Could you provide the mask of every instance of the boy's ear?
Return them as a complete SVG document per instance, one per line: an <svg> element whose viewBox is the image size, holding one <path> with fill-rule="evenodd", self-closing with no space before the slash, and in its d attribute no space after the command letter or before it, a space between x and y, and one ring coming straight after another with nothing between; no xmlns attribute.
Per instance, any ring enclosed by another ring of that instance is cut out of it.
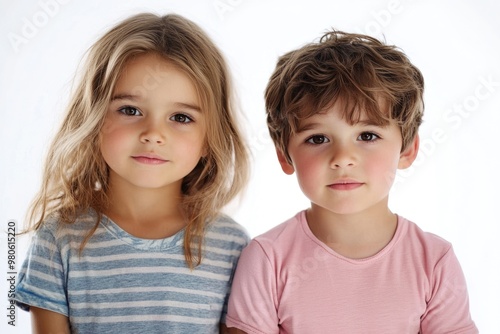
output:
<svg viewBox="0 0 500 334"><path fill-rule="evenodd" d="M276 152L278 157L279 162L284 173L285 173L288 175L290 175L294 173L294 168L287 160L285 155L280 149L276 148Z"/></svg>
<svg viewBox="0 0 500 334"><path fill-rule="evenodd" d="M404 169L410 167L416 158L419 150L419 135L417 134L413 140L403 152L401 153L398 165L398 169Z"/></svg>

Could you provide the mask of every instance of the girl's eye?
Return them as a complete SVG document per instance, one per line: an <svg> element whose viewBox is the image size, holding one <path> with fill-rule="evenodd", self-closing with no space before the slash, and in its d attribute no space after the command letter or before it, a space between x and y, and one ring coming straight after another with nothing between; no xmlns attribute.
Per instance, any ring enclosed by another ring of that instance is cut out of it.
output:
<svg viewBox="0 0 500 334"><path fill-rule="evenodd" d="M123 107L118 110L121 113L128 116L141 116L142 114L138 109L133 107L127 106L125 107Z"/></svg>
<svg viewBox="0 0 500 334"><path fill-rule="evenodd" d="M316 135L309 137L306 142L310 144L314 144L316 145L325 143L329 142L328 138L322 135Z"/></svg>
<svg viewBox="0 0 500 334"><path fill-rule="evenodd" d="M190 117L184 114L176 114L171 117L170 120L181 123L189 123L193 121Z"/></svg>
<svg viewBox="0 0 500 334"><path fill-rule="evenodd" d="M374 141L380 138L379 136L373 133L368 132L364 132L359 135L358 140L365 141Z"/></svg>

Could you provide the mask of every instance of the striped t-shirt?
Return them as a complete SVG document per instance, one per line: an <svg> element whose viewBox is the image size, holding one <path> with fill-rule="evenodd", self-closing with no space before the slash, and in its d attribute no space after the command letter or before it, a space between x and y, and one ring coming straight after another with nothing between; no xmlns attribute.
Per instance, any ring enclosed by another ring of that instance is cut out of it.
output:
<svg viewBox="0 0 500 334"><path fill-rule="evenodd" d="M186 266L183 249L183 231L164 239L148 240L135 237L126 232L104 215L98 228L80 253L81 242L95 221L93 215L85 215L72 224L59 224L54 220L49 220L35 233L25 261L20 272L16 292L17 305L26 310L33 306L53 311L69 317L72 333L219 333L219 322L224 322L231 280L242 249L249 241L248 235L242 227L228 217L222 217L209 225L204 242L203 262L192 271Z"/></svg>

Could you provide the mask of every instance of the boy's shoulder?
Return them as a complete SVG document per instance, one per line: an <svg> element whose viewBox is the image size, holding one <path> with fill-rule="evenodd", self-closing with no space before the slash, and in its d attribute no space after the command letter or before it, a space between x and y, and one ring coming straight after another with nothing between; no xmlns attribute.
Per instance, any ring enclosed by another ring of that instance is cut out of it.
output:
<svg viewBox="0 0 500 334"><path fill-rule="evenodd" d="M252 240L262 245L266 245L268 247L280 247L284 244L294 244L297 240L303 236L303 223L307 224L305 216L305 209L295 214L294 216L279 224L267 231L259 235Z"/></svg>
<svg viewBox="0 0 500 334"><path fill-rule="evenodd" d="M317 239L313 238L308 230L305 210L299 212L294 216L264 233L259 235L252 240L252 243L257 244L267 255L274 254L305 251L318 245ZM408 254L422 254L424 258L438 260L452 249L452 244L443 238L433 233L424 231L415 223L403 217L398 215L398 229L393 240L383 253L391 253L395 249L397 253Z"/></svg>
<svg viewBox="0 0 500 334"><path fill-rule="evenodd" d="M429 255L433 253L438 256L449 251L452 247L452 244L448 241L442 237L433 233L425 231L412 221L408 219L398 215L398 224L403 226L404 232L403 230L402 236L405 240L402 242L406 245L410 247L419 249L423 251Z"/></svg>

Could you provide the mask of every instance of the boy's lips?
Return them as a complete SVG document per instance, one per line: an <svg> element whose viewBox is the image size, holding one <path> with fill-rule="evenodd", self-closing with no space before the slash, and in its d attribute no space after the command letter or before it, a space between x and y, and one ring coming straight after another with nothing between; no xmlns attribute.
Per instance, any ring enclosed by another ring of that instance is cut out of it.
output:
<svg viewBox="0 0 500 334"><path fill-rule="evenodd" d="M336 190L350 190L355 189L362 186L364 183L356 180L350 179L339 179L332 183L333 184L328 185L329 188Z"/></svg>
<svg viewBox="0 0 500 334"><path fill-rule="evenodd" d="M138 162L144 164L156 165L161 164L168 162L169 161L165 159L158 155L150 153L144 153L146 154L141 154L132 156L133 159Z"/></svg>

